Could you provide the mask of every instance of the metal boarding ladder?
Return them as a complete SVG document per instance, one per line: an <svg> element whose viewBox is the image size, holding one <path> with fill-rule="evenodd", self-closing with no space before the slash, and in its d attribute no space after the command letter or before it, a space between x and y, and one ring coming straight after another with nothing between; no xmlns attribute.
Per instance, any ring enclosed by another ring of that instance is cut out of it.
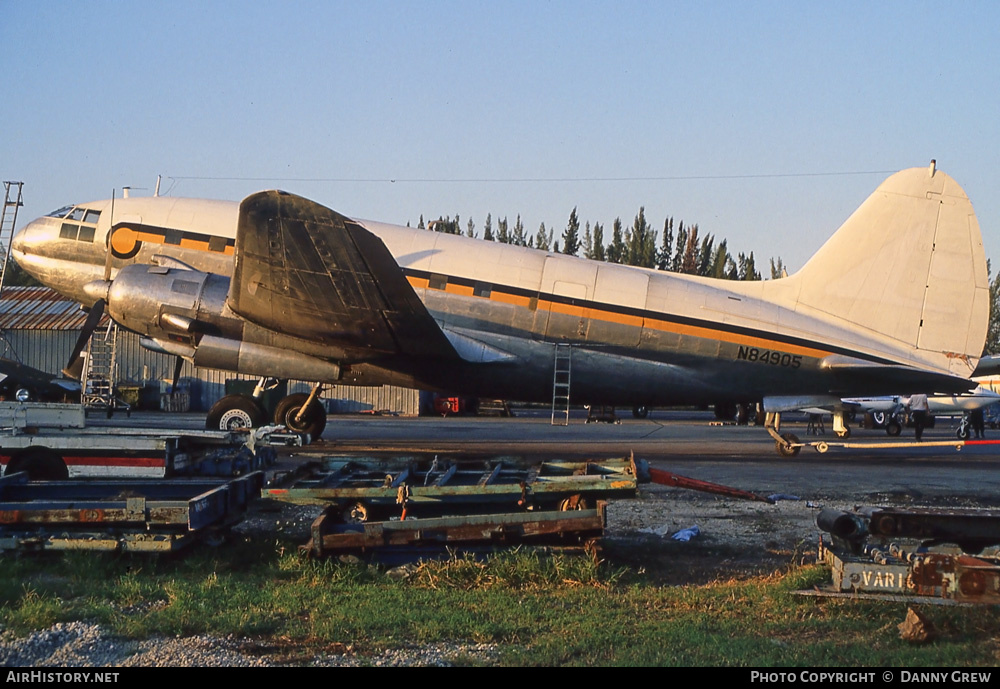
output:
<svg viewBox="0 0 1000 689"><path fill-rule="evenodd" d="M116 396L117 363L116 356L118 327L113 321L109 321L106 327L96 329L89 340L82 377L83 392L82 400L86 410L97 410L106 411L109 418L118 409L130 411L128 405L118 400Z"/></svg>
<svg viewBox="0 0 1000 689"><path fill-rule="evenodd" d="M556 343L554 353L554 364L551 425L568 425L569 419L571 374L572 345L565 343ZM557 423L557 413L561 418Z"/></svg>
<svg viewBox="0 0 1000 689"><path fill-rule="evenodd" d="M0 218L0 243L3 247L4 255L3 263L0 267L0 295L4 287L8 263L10 258L10 247L16 224L18 209L23 206L22 194L23 182L17 181L3 181L5 192L2 214ZM16 186L16 198L12 198L12 194Z"/></svg>

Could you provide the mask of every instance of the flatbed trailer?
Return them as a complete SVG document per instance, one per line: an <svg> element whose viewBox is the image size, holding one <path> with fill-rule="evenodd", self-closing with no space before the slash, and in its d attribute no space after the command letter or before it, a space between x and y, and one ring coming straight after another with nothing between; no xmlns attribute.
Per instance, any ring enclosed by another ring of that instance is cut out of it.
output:
<svg viewBox="0 0 1000 689"><path fill-rule="evenodd" d="M263 482L263 472L255 471L234 479L113 480L33 481L23 472L0 477L0 550L117 550L164 552L175 550L196 540L217 538L244 516L251 501L258 496Z"/></svg>
<svg viewBox="0 0 1000 689"><path fill-rule="evenodd" d="M300 504L334 505L347 522L363 522L392 517L405 519L407 515L422 517L532 509L579 510L593 507L597 500L635 497L637 489L637 467L633 457L596 461L550 460L529 465L501 458L489 460L463 460L443 458L400 458L387 460L330 457L304 465L293 472L276 476L263 488L262 497Z"/></svg>
<svg viewBox="0 0 1000 689"><path fill-rule="evenodd" d="M572 511L542 511L450 516L352 524L345 524L327 510L312 523L311 538L304 550L313 556L322 557L347 552L357 552L380 555L408 548L423 548L427 549L489 547L528 544L572 545L595 553L606 525L606 502L600 499L592 508Z"/></svg>
<svg viewBox="0 0 1000 689"><path fill-rule="evenodd" d="M198 474L232 476L260 468L273 461L273 455L248 446L248 436L234 432L203 430L172 431L160 429L116 428L86 428L84 408L80 405L41 403L0 403L0 467L5 475L25 471L35 480L57 480L86 477L114 477L147 479Z"/></svg>

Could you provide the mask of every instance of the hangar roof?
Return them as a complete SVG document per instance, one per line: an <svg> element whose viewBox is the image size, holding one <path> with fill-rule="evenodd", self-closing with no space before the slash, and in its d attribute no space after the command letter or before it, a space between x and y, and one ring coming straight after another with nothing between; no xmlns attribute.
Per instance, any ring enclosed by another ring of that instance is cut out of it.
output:
<svg viewBox="0 0 1000 689"><path fill-rule="evenodd" d="M0 300L0 330L78 330L82 328L87 316L78 303L63 296L47 287L4 286Z"/></svg>

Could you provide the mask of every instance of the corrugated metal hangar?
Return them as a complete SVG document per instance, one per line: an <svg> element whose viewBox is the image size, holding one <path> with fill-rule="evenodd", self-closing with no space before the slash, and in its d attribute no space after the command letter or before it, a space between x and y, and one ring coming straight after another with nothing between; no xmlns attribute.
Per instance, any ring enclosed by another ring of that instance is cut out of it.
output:
<svg viewBox="0 0 1000 689"><path fill-rule="evenodd" d="M45 287L5 286L0 301L0 356L54 374L66 366L86 317L78 304ZM118 385L133 386L153 391L155 397L173 376L174 357L142 348L136 334L119 329L117 339L116 368L115 381ZM336 386L323 393L329 413L343 413L369 411L385 411L408 415L417 415L419 393L415 390L388 386L376 387ZM195 368L185 362L181 371L180 385L189 388L192 410L204 411L225 394L226 380L256 380L228 372ZM309 385L300 381L289 381L288 392L308 392Z"/></svg>

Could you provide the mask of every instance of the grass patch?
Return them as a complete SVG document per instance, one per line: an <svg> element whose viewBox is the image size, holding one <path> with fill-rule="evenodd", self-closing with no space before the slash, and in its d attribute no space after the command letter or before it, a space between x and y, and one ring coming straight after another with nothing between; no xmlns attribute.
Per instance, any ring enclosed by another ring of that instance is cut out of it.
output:
<svg viewBox="0 0 1000 689"><path fill-rule="evenodd" d="M460 556L390 570L360 562L317 561L304 558L284 544L259 542L191 552L185 558L73 553L7 557L0 575L0 618L5 629L21 635L65 620L95 621L124 637L143 638L154 635L235 634L294 651L302 659L324 649L349 647L360 653L435 642L487 642L500 645L499 664L532 666L659 665L804 666L938 666L995 664L1000 633L1000 613L995 607L923 609L942 633L936 642L916 647L901 640L895 627L905 617L905 604L806 598L793 591L826 582L829 573L819 566L793 567L783 573L697 586L660 587L638 571L596 563L584 557L543 554L532 550L503 551L485 560Z"/></svg>

